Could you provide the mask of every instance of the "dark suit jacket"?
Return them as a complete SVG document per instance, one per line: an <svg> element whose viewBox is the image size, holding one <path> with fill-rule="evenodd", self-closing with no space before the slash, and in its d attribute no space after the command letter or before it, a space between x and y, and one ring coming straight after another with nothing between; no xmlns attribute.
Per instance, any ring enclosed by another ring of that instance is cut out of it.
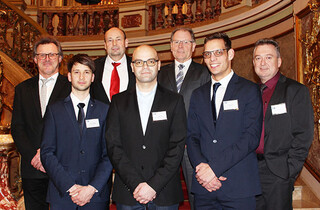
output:
<svg viewBox="0 0 320 210"><path fill-rule="evenodd" d="M308 154L309 148L312 142L314 129L313 110L308 89L301 84L282 75L281 75L276 86L267 108L265 116L264 153L268 168L276 175L284 179L291 178L295 179L301 170L305 160ZM285 103L287 112L279 115L272 115L271 106L275 105Z"/></svg>
<svg viewBox="0 0 320 210"><path fill-rule="evenodd" d="M95 71L95 77L94 81L91 86L91 95L96 99L108 104L110 104L110 100L107 95L102 84L102 79L104 68L105 63L106 59L106 55L105 57L99 58L94 61L96 70ZM133 73L130 65L132 60L131 58L132 57L126 56L127 61L128 79L129 77L128 88L126 89L130 89L130 88L135 86L135 77Z"/></svg>
<svg viewBox="0 0 320 210"><path fill-rule="evenodd" d="M186 133L186 115L182 96L172 92L158 85L149 117L145 136L143 135L139 112L136 91L136 87L114 96L110 108L107 119L107 127L106 132L108 153L116 172L112 196L114 201L122 204L131 205L137 204L132 194L137 186L142 182L146 182L157 192L157 196L154 202L158 205L172 205L183 201L183 197L180 179L179 168L184 149ZM153 113L165 110L167 119L157 121L153 119Z"/></svg>
<svg viewBox="0 0 320 210"><path fill-rule="evenodd" d="M193 61L192 61L190 65L186 75L185 76L179 93L184 96L184 101L186 110L188 113L189 108L190 100L192 92L197 88L206 83L210 80L210 74L207 68L204 66L200 64ZM174 92L178 92L177 91L175 72L175 64L174 62L172 63L162 67L161 68L159 72L158 79L159 84L168 89Z"/></svg>
<svg viewBox="0 0 320 210"><path fill-rule="evenodd" d="M255 150L259 143L262 125L262 105L260 89L257 85L245 79L234 74L229 83L223 99L215 127L213 121L210 96L211 82L209 82L194 91L191 98L188 120L188 126L187 147L190 160L194 168L201 163L207 163L218 177L223 176L228 178L222 184L221 190L231 198L241 198L253 196L261 193L257 161ZM199 194L204 194L209 192L200 185L194 176L192 186L192 192ZM232 100L237 100L238 108L227 110L223 103Z"/></svg>
<svg viewBox="0 0 320 210"><path fill-rule="evenodd" d="M49 106L45 116L45 122L43 132L43 140L41 146L41 161L50 178L47 197L47 201L57 203L72 202L67 191L75 184L86 185L90 185L96 188L98 192L94 194L90 202L106 202L110 195L107 186L107 181L111 173L112 167L107 155L105 140L105 122L108 109L108 105L98 101L90 100L87 109L85 120L85 124L81 135L70 95L66 99ZM86 120L97 120L95 124L91 127L87 127Z"/></svg>
<svg viewBox="0 0 320 210"><path fill-rule="evenodd" d="M22 82L16 86L13 106L12 121L12 127L11 132L16 146L21 155L21 172L23 178L43 178L47 177L45 174L37 170L31 165L31 161L39 148L40 148L43 125L43 121L41 113L39 94L39 75ZM66 77L59 75L52 93L49 100L48 104L52 104L59 99L63 99L70 94L71 88L70 84Z"/></svg>

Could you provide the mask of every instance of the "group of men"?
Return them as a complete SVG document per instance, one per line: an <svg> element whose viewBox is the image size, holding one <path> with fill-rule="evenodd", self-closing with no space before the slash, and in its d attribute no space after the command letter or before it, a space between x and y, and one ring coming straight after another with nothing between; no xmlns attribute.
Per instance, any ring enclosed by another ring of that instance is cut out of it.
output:
<svg viewBox="0 0 320 210"><path fill-rule="evenodd" d="M258 85L237 75L231 67L235 53L228 36L223 33L214 33L205 39L203 57L206 67L191 60L196 44L193 30L186 28L177 28L172 32L170 40L174 62L162 67L156 50L148 45L141 45L135 49L131 58L124 54L129 43L124 31L118 28L111 28L105 34L105 48L108 56L93 61L85 54L77 54L68 62L68 78L59 75L59 66L62 59L62 50L59 42L51 37L41 38L34 46L34 61L40 70L38 75L19 84L15 90L12 121L12 136L21 155L21 170L26 210L49 209L53 210L70 209L108 209L110 194L112 188L112 199L120 210L140 209L177 210L183 199L180 175L181 164L187 186L191 209L202 209L277 210L292 209L292 193L295 180L301 170L313 138L313 111L308 90L305 86L282 75L279 71L282 62L278 43L270 39L257 40L253 53L254 70L261 80ZM115 172L113 187L110 174L113 168Z"/></svg>

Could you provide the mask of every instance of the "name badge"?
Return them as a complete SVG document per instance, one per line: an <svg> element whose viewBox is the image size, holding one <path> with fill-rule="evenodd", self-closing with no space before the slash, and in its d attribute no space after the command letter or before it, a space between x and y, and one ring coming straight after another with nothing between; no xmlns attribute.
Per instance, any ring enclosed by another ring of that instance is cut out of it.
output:
<svg viewBox="0 0 320 210"><path fill-rule="evenodd" d="M153 121L158 121L167 120L167 116L166 111L161 111L157 112L152 112L152 115Z"/></svg>
<svg viewBox="0 0 320 210"><path fill-rule="evenodd" d="M227 101L223 101L223 108L225 111L230 110L239 110L238 104L238 100L231 100Z"/></svg>
<svg viewBox="0 0 320 210"><path fill-rule="evenodd" d="M97 119L88 119L84 122L86 123L86 128L89 128L100 127L99 120Z"/></svg>
<svg viewBox="0 0 320 210"><path fill-rule="evenodd" d="M281 104L271 105L271 109L272 115L278 115L287 113L286 104L284 103L279 103Z"/></svg>

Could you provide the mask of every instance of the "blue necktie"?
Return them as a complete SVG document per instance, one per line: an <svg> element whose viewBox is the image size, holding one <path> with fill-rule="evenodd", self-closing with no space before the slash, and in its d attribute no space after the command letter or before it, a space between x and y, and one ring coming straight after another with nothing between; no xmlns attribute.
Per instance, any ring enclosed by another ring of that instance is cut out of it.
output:
<svg viewBox="0 0 320 210"><path fill-rule="evenodd" d="M217 115L215 103L216 96L216 92L220 85L221 85L218 81L217 83L214 83L213 86L213 91L211 103L212 108L213 120L214 124L216 123Z"/></svg>

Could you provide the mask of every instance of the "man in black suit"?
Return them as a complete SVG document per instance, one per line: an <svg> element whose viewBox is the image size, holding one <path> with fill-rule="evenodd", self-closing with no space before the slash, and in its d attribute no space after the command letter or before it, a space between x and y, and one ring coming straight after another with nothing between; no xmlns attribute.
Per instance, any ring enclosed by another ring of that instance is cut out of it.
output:
<svg viewBox="0 0 320 210"><path fill-rule="evenodd" d="M99 100L105 103L110 104L112 96L129 88L134 86L135 80L130 64L131 64L131 58L125 55L125 51L128 45L128 40L124 31L118 28L114 27L106 31L104 40L105 44L105 49L108 55L104 57L95 60L96 69L94 82L92 86L92 91L94 98Z"/></svg>
<svg viewBox="0 0 320 210"><path fill-rule="evenodd" d="M157 84L157 73L160 68L160 64L157 53L154 48L147 45L143 45L134 50L133 59L131 66L136 77L136 86L124 92L114 96L108 113L106 135L107 146L109 157L114 167L116 172L112 198L116 202L118 210L129 209L158 209L158 207L163 207L168 210L177 210L179 202L183 201L183 196L179 173L179 168L183 154L185 144L186 130L186 115L182 96L168 90Z"/></svg>
<svg viewBox="0 0 320 210"><path fill-rule="evenodd" d="M167 88L172 91L179 93L183 96L185 105L186 112L188 113L190 100L192 92L197 88L206 83L210 80L210 75L208 69L204 66L192 60L192 54L194 51L196 46L194 32L189 28L176 28L171 34L171 51L175 59L172 63L162 67L159 73L158 80L159 84ZM191 188L193 169L191 165L187 154L187 150L185 150L182 162L182 167L185 180L187 187L190 205L192 210L194 209L193 199L193 194L191 194Z"/></svg>
<svg viewBox="0 0 320 210"><path fill-rule="evenodd" d="M313 119L313 110L309 94L308 88L297 82L282 75L279 71L282 62L278 43L270 39L263 39L256 42L253 54L253 62L255 70L261 81L264 118L263 127L259 146L256 151L259 164L259 172L261 180L262 190L262 195L257 196L257 210L283 210L292 209L292 193L294 189L294 183L303 166L305 160L308 154L309 148L313 139L314 122Z"/></svg>
<svg viewBox="0 0 320 210"><path fill-rule="evenodd" d="M70 93L71 88L67 78L59 74L59 66L62 60L62 51L60 43L55 39L51 37L44 37L35 43L34 48L34 62L38 65L39 75L22 82L15 89L15 94L13 106L12 121L12 128L11 132L16 146L22 157L21 162L22 185L24 193L24 197L26 210L40 210L49 209L46 200L48 182L48 178L40 160L40 147L43 125L43 118L45 111L47 105L53 103L59 99L65 98Z"/></svg>

